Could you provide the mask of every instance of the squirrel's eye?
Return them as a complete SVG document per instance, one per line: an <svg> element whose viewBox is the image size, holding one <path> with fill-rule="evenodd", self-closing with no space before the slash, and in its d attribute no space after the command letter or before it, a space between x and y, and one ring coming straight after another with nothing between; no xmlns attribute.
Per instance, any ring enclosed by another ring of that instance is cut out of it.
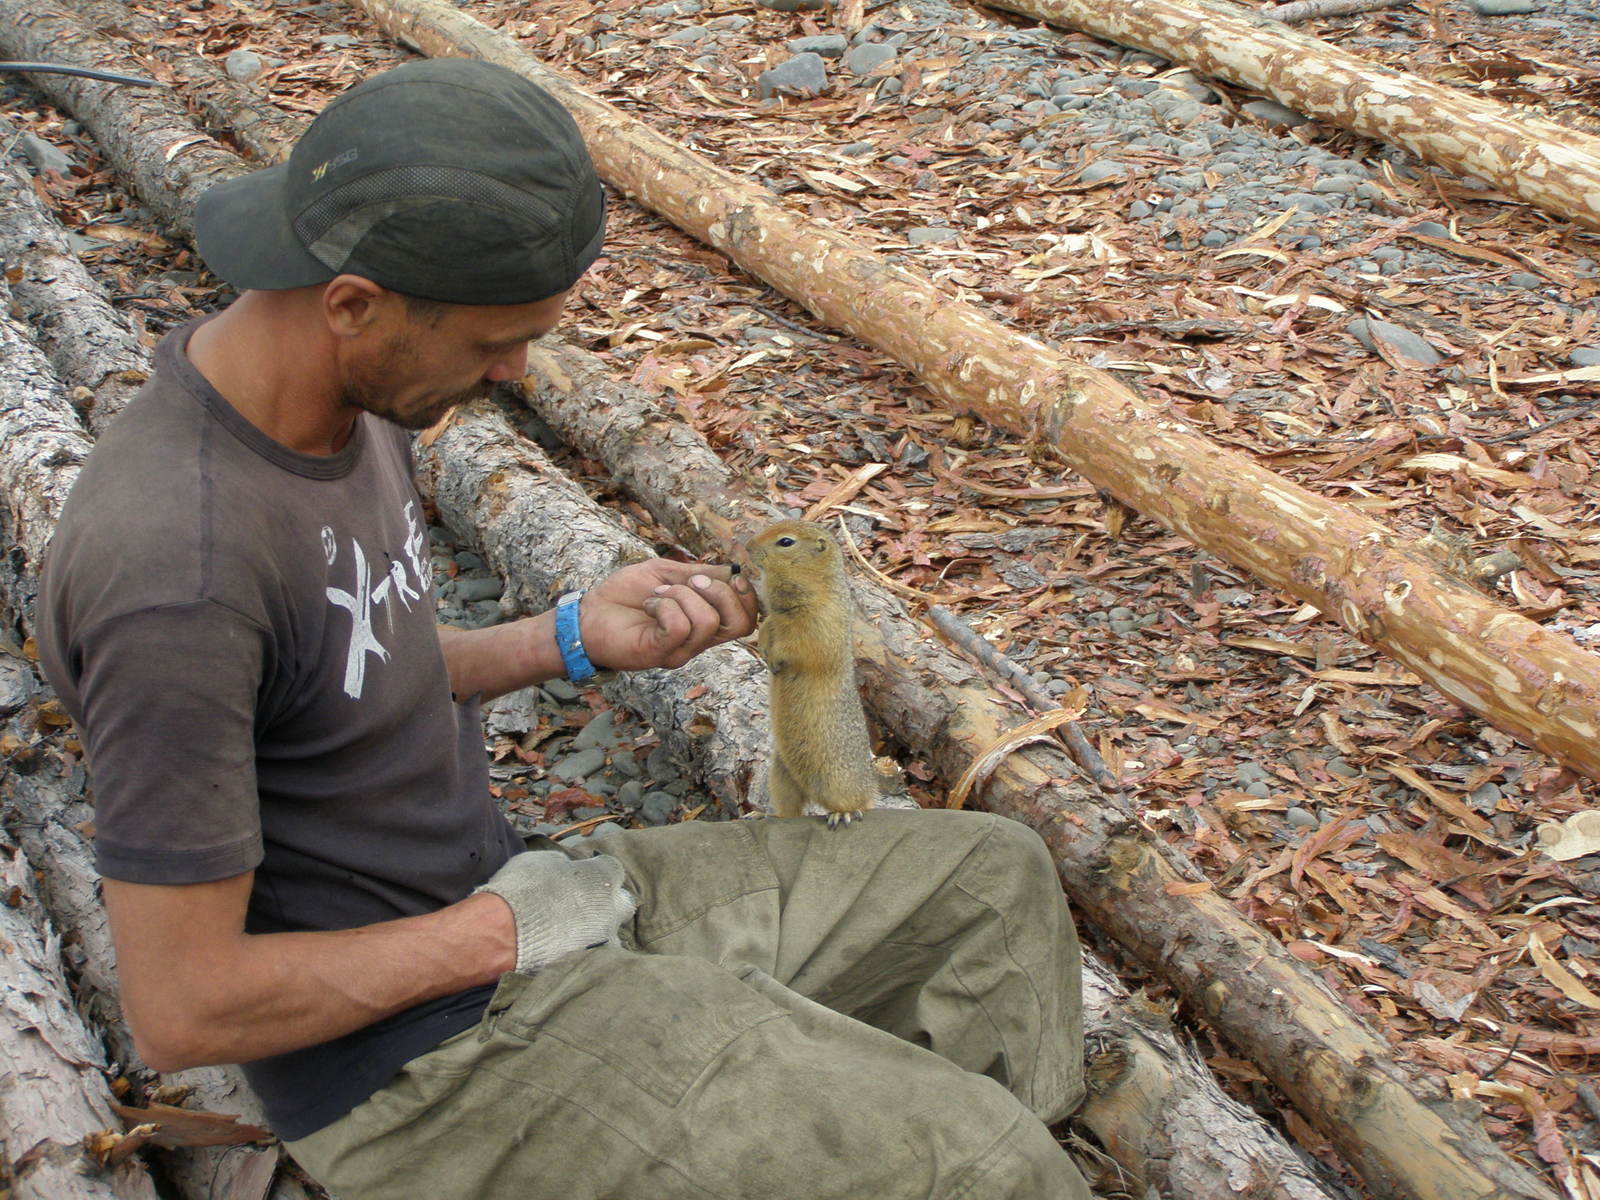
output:
<svg viewBox="0 0 1600 1200"><path fill-rule="evenodd" d="M785 536L778 539L776 543L779 547L790 547L796 544L795 538L789 536Z"/></svg>

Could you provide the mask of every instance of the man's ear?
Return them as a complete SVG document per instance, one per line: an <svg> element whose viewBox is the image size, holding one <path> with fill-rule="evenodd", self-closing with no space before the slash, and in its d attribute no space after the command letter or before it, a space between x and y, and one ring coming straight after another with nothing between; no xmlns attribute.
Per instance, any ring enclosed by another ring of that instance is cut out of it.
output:
<svg viewBox="0 0 1600 1200"><path fill-rule="evenodd" d="M322 312L330 330L337 337L355 337L364 334L382 322L388 308L400 300L396 294L361 276L344 274L336 277L324 286L322 297Z"/></svg>

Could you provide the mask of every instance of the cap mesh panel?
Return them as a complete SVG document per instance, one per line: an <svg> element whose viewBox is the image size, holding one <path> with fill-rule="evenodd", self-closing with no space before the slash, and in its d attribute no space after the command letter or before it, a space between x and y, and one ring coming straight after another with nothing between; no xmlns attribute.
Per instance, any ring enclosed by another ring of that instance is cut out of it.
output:
<svg viewBox="0 0 1600 1200"><path fill-rule="evenodd" d="M504 210L533 223L548 225L554 215L550 207L516 188L476 172L456 168L424 165L395 167L375 172L337 187L308 206L294 221L295 231L305 246L316 246L338 223L357 216L367 205L399 199L435 196L442 199L458 199Z"/></svg>

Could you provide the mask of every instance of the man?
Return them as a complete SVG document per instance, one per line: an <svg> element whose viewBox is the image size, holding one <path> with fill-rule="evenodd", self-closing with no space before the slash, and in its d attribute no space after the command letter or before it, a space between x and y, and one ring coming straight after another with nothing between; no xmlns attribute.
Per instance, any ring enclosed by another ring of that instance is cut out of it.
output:
<svg viewBox="0 0 1600 1200"><path fill-rule="evenodd" d="M152 1068L240 1061L293 1154L342 1198L1043 1197L1088 1195L1042 1121L1062 1118L1082 1095L1077 943L1046 851L1022 826L969 813L879 813L838 834L807 818L621 832L585 850L527 852L489 801L478 701L563 674L673 666L754 628L755 597L728 568L655 561L631 566L545 614L480 632L435 630L426 535L404 436L524 369L527 342L554 328L569 290L600 252L604 197L574 123L548 95L510 72L473 61L425 61L375 76L328 105L284 165L217 186L196 213L201 255L243 294L227 310L164 339L150 385L96 446L69 501L45 571L41 660L81 730L97 792L97 848L129 1025Z"/></svg>

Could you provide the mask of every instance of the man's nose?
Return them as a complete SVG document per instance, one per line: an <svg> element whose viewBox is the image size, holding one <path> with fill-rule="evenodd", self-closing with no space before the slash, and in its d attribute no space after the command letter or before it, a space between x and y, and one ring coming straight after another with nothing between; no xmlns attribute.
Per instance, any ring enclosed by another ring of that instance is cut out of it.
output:
<svg viewBox="0 0 1600 1200"><path fill-rule="evenodd" d="M505 354L497 358L485 374L485 378L493 382L503 382L522 378L526 374L529 344L523 341Z"/></svg>

